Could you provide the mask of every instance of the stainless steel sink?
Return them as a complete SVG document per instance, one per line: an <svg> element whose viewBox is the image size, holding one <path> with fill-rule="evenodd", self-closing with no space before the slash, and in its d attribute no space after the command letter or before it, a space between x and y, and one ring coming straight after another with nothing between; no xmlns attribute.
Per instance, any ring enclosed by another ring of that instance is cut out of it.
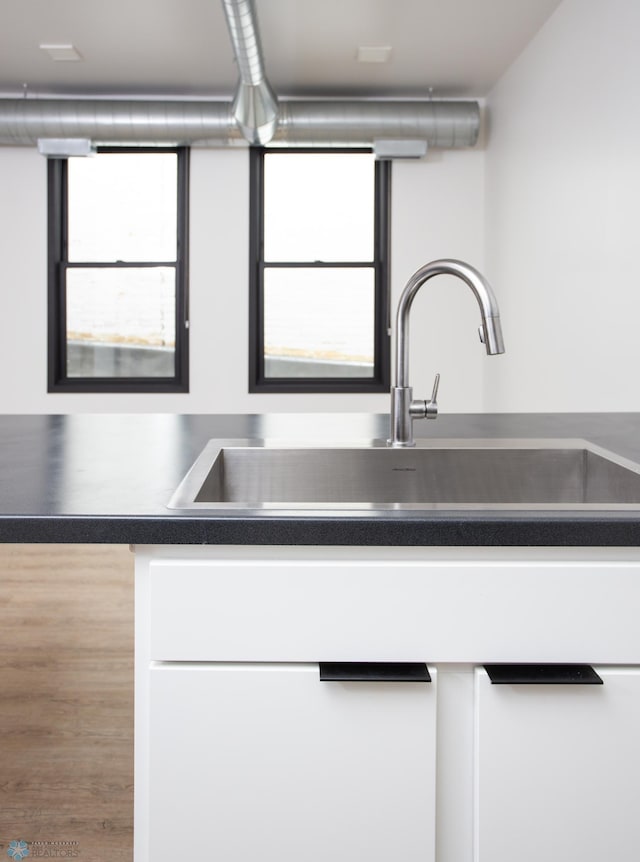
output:
<svg viewBox="0 0 640 862"><path fill-rule="evenodd" d="M170 500L169 507L198 513L244 510L308 512L318 510L414 510L439 508L524 509L588 509L637 508L640 504L640 466L583 440L420 440L415 448L389 448L382 441L360 446L294 446L258 441L211 440Z"/></svg>

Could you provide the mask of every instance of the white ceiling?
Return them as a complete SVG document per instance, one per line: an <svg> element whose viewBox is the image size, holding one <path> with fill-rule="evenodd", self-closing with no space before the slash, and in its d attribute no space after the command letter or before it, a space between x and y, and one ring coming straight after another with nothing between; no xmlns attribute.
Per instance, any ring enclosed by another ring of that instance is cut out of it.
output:
<svg viewBox="0 0 640 862"><path fill-rule="evenodd" d="M268 79L279 97L428 97L431 87L435 98L479 98L486 94L562 0L254 0ZM237 75L220 0L0 0L0 96L20 95L26 83L29 95L216 97L230 98L235 90ZM82 62L55 62L38 46L42 44L73 44L83 57ZM361 64L355 59L359 46L392 46L388 64Z"/></svg>

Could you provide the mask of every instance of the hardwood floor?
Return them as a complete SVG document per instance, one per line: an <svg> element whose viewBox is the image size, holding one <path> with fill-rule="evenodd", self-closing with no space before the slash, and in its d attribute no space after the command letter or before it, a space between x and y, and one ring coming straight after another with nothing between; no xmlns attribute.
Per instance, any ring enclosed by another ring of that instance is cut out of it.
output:
<svg viewBox="0 0 640 862"><path fill-rule="evenodd" d="M77 858L86 862L131 862L133 838L133 556L125 546L0 545L0 858L6 858L10 841L25 840L31 849L28 858Z"/></svg>

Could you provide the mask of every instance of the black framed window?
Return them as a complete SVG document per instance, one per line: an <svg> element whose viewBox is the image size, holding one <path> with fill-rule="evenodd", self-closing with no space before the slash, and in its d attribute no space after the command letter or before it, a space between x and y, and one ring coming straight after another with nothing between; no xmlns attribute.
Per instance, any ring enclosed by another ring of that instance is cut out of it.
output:
<svg viewBox="0 0 640 862"><path fill-rule="evenodd" d="M103 147L92 157L48 160L49 265L48 270L49 307L48 386L49 392L188 392L188 148L129 148Z"/></svg>
<svg viewBox="0 0 640 862"><path fill-rule="evenodd" d="M376 161L370 150L250 148L250 369L249 392L381 392L389 389L389 307L390 161Z"/></svg>

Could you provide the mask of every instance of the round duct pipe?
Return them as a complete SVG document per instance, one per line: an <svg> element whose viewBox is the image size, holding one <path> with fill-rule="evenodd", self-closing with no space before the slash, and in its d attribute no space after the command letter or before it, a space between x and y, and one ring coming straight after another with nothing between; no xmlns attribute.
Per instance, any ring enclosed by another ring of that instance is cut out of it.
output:
<svg viewBox="0 0 640 862"><path fill-rule="evenodd" d="M273 136L278 122L278 102L266 78L262 56L262 51L253 0L222 0L232 46L239 70L240 80L233 104L233 115L246 139L252 144L267 144Z"/></svg>
<svg viewBox="0 0 640 862"><path fill-rule="evenodd" d="M39 138L86 138L97 144L128 144L222 146L246 144L235 120L230 102L196 101L73 100L31 98L27 99L0 99L0 145L36 145ZM456 148L473 146L478 138L480 118L478 102L464 101L291 101L280 101L280 117L273 141L281 145L327 146L332 144L372 146L375 140L383 138L425 140L430 148Z"/></svg>
<svg viewBox="0 0 640 862"><path fill-rule="evenodd" d="M25 99L0 100L0 144L35 145L39 138L87 138L96 143L171 145L211 141L217 145L239 143L243 140L231 113L231 104L225 102L158 101Z"/></svg>
<svg viewBox="0 0 640 862"><path fill-rule="evenodd" d="M350 101L293 101L281 103L280 120L273 141L290 144L372 144L377 139L418 140L425 141L429 148L453 148L473 146L477 142L480 120L479 106L477 102L411 101Z"/></svg>

